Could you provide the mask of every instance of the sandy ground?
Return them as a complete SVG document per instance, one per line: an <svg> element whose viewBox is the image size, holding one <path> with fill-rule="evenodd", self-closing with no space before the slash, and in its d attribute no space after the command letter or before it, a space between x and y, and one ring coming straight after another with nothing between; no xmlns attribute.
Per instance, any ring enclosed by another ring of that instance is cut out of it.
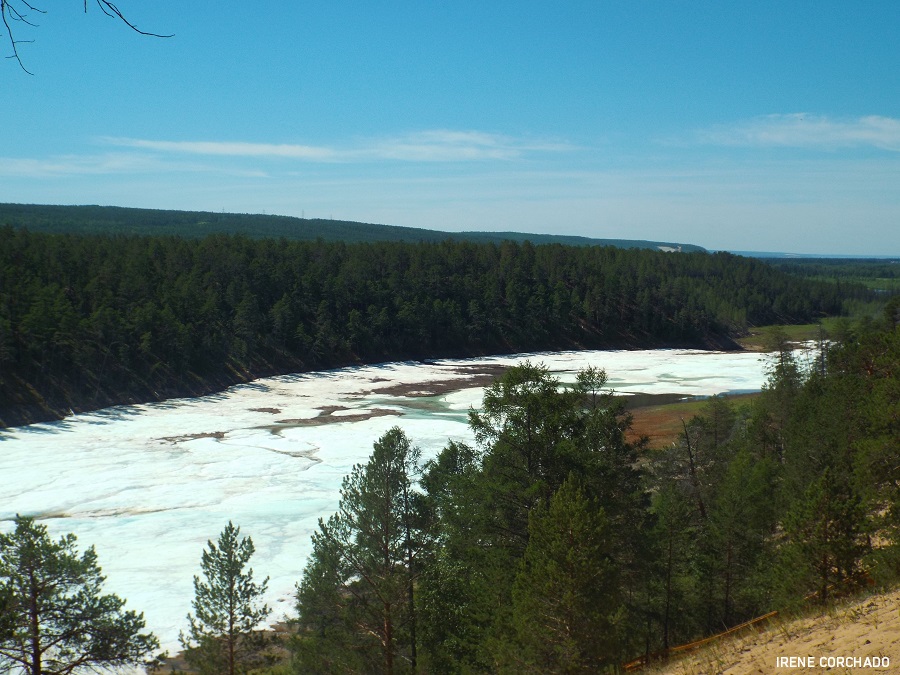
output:
<svg viewBox="0 0 900 675"><path fill-rule="evenodd" d="M873 596L843 604L825 611L822 615L786 621L775 618L762 628L749 628L746 632L710 645L678 660L659 667L638 671L651 675L753 675L773 673L900 673L900 590L888 594ZM887 657L891 663L886 667L850 667L839 665L839 657ZM779 657L813 657L812 666L786 665L779 661Z"/></svg>

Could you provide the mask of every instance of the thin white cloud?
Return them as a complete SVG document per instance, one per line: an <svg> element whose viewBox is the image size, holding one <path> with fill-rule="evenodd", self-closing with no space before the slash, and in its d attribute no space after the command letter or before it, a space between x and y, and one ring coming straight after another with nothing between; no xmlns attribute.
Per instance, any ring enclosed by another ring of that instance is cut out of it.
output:
<svg viewBox="0 0 900 675"><path fill-rule="evenodd" d="M335 152L329 148L300 145L239 142L177 141L168 141L122 138L104 138L103 141L115 146L149 150L171 153L244 157L277 157L325 161L335 159Z"/></svg>
<svg viewBox="0 0 900 675"><path fill-rule="evenodd" d="M64 176L81 176L139 174L152 174L177 172L198 173L213 173L249 177L264 177L266 173L256 170L248 170L217 166L196 162L174 161L130 153L111 153L98 155L63 155L44 158L26 158L0 157L0 176L13 177L48 178Z"/></svg>
<svg viewBox="0 0 900 675"><path fill-rule="evenodd" d="M352 145L331 147L294 144L276 144L222 141L174 141L108 137L100 140L111 145L168 153L299 160L311 162L366 162L389 161L414 162L460 162L494 160L513 160L534 152L561 152L573 149L571 145L562 142L522 139L476 131L430 130L398 136L375 139L366 139Z"/></svg>
<svg viewBox="0 0 900 675"><path fill-rule="evenodd" d="M851 119L833 119L828 117L802 113L770 115L733 125L715 127L698 133L697 138L704 143L727 146L812 148L827 149L850 148L874 148L900 153L900 119L872 115Z"/></svg>
<svg viewBox="0 0 900 675"><path fill-rule="evenodd" d="M472 131L432 130L391 138L376 142L367 148L360 148L358 152L362 155L375 159L389 159L405 161L420 162L475 161L484 160L512 160L534 152L560 152L573 149L570 145L560 142L534 141Z"/></svg>

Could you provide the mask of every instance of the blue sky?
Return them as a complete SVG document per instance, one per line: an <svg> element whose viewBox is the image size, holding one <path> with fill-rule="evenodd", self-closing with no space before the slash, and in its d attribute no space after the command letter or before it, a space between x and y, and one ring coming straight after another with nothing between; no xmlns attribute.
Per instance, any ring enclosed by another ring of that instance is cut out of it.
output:
<svg viewBox="0 0 900 675"><path fill-rule="evenodd" d="M39 27L13 23L23 62L34 75L23 73L11 59L0 63L5 116L0 132L0 202L95 204L327 217L448 230L510 230L690 242L714 249L900 255L900 2L680 2L676 0L632 2L305 2L117 2L124 14L143 30L175 34L169 39L143 37L79 0L34 1L47 14L29 14Z"/></svg>

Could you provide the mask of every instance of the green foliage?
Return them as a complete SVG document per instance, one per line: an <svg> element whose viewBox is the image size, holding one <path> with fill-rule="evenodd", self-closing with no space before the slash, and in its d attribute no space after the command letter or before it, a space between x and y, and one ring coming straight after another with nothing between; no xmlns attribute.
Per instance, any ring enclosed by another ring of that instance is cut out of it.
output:
<svg viewBox="0 0 900 675"><path fill-rule="evenodd" d="M510 370L486 390L481 410L469 412L477 447L452 442L425 467L423 515L430 538L415 596L422 660L428 672L598 672L628 658L694 640L781 607L846 594L869 576L888 581L900 576L900 517L897 468L900 335L890 313L881 325L870 322L847 328L843 343L823 347L824 356L803 360L781 337L772 356L766 388L748 407L737 408L725 397L711 397L696 417L686 422L680 442L638 457L640 446L624 442L630 420L607 391L605 373L592 369L579 374L574 387L565 388L543 367L528 363Z"/></svg>
<svg viewBox="0 0 900 675"><path fill-rule="evenodd" d="M549 535L554 519L572 518L575 528L586 528L584 548L569 552L587 576L588 558L603 548L609 575L596 558L598 578L615 579L616 594L606 595L602 615L584 616L583 626L611 626L612 617L623 624L632 619L626 598L638 582L645 496L641 487L634 446L624 442L629 420L605 389L606 375L597 369L581 372L575 387L567 390L542 366L527 363L510 369L486 390L481 410L470 412L470 423L479 446L475 450L453 443L429 464L423 481L438 548L426 567L421 584L423 646L430 663L439 671L481 671L522 667L526 660L533 668L591 668L624 649L615 636L610 643L595 635L595 648L587 646L585 632L562 637L547 651L537 646L538 606L550 600L526 593L529 575L549 593L548 569L567 555ZM576 602L571 588L565 602ZM599 583L596 591L604 593L609 587ZM586 581L584 576L570 581L576 585ZM558 611L580 612L573 606ZM554 502L565 484L570 487Z"/></svg>
<svg viewBox="0 0 900 675"><path fill-rule="evenodd" d="M878 259L815 258L803 259L766 259L767 263L781 270L800 277L819 279L842 285L863 284L871 288L894 294L900 293L900 270L897 266L897 260Z"/></svg>
<svg viewBox="0 0 900 675"><path fill-rule="evenodd" d="M209 541L201 557L202 578L194 576L195 597L192 603L194 614L188 614L189 629L187 634L182 633L180 637L185 659L191 667L202 673L245 673L265 662L263 651L268 643L265 635L257 629L270 613L269 606L259 603L267 588L268 578L258 585L253 579L253 570L246 567L255 550L250 537L239 538L240 528L229 522L219 537L217 545Z"/></svg>
<svg viewBox="0 0 900 675"><path fill-rule="evenodd" d="M0 234L0 416L6 424L128 401L198 394L258 375L326 368L358 362L564 348L724 344L751 324L810 320L839 310L850 290L789 277L757 261L724 254L667 254L648 250L456 241L424 243L358 243L277 240L218 235L196 238L43 234L2 226Z"/></svg>
<svg viewBox="0 0 900 675"><path fill-rule="evenodd" d="M50 539L45 526L36 524L32 518L16 516L14 532L0 535L0 620L0 670L8 669L33 675L61 675L125 666L141 666L159 645L152 633L141 633L145 626L142 614L124 610L124 601L115 595L101 594L104 580L93 547L78 555L75 535L65 535L57 541Z"/></svg>
<svg viewBox="0 0 900 675"><path fill-rule="evenodd" d="M516 628L515 649L506 658L522 672L597 673L616 664L622 656L621 637L623 615L619 573L611 551L612 543L604 511L585 497L574 479L568 479L554 494L548 507L531 511L529 523L529 542L512 590L514 624Z"/></svg>
<svg viewBox="0 0 900 675"><path fill-rule="evenodd" d="M768 562L772 559L773 537L777 524L773 493L777 480L778 468L770 459L754 457L748 449L740 449L729 460L712 498L709 521L703 533L701 567L707 580L706 609L710 629L726 628L764 613L772 605L772 584Z"/></svg>
<svg viewBox="0 0 900 675"><path fill-rule="evenodd" d="M420 553L424 545L422 529L418 520L414 480L418 470L419 453L399 428L393 427L374 444L374 451L365 465L356 465L343 482L338 511L326 521L319 519L319 531L313 535L313 551L297 589L299 635L294 646L294 661L300 673L369 672L397 673L417 670L415 585L420 569Z"/></svg>
<svg viewBox="0 0 900 675"><path fill-rule="evenodd" d="M651 502L653 525L649 538L651 554L644 570L647 575L643 603L646 625L642 634L647 649L666 649L688 638L697 631L697 606L698 590L694 562L697 556L697 540L699 527L695 501L688 491L684 481L671 480L672 476L666 476L656 485Z"/></svg>
<svg viewBox="0 0 900 675"><path fill-rule="evenodd" d="M870 548L864 530L865 514L848 481L831 467L827 467L821 475L812 480L800 497L795 500L784 518L786 541L780 550L782 598L792 600L805 591L813 590L822 602L845 591L841 584L858 580L863 558Z"/></svg>

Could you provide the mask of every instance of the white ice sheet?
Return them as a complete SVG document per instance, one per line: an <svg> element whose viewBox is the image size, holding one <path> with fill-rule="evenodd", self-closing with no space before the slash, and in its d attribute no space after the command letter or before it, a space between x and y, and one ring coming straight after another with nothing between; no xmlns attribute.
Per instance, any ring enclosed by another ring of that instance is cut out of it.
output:
<svg viewBox="0 0 900 675"><path fill-rule="evenodd" d="M399 396L379 391L396 385L415 385L452 380L465 381L481 368L532 361L543 363L565 381L574 381L574 372L588 364L607 369L610 386L620 392L703 394L758 390L765 381L763 356L751 353L725 353L684 350L647 351L561 352L420 363L395 363L265 379L212 396L114 408L0 432L0 529L9 530L16 513L38 516L54 536L74 532L83 548L95 544L107 582L106 589L128 599L128 607L143 611L148 624L168 650L175 651L193 595L192 583L207 539L215 539L230 519L255 541L256 553L251 563L258 577L270 576L268 600L274 622L293 612L293 585L300 579L317 519L331 514L337 506L341 481L355 463L366 461L374 441L392 426L400 425L428 459L451 439L472 440L466 424L466 410L480 404L483 388L474 387L424 398ZM339 419L377 410L393 413L356 421ZM285 420L307 420L306 424L278 424Z"/></svg>

